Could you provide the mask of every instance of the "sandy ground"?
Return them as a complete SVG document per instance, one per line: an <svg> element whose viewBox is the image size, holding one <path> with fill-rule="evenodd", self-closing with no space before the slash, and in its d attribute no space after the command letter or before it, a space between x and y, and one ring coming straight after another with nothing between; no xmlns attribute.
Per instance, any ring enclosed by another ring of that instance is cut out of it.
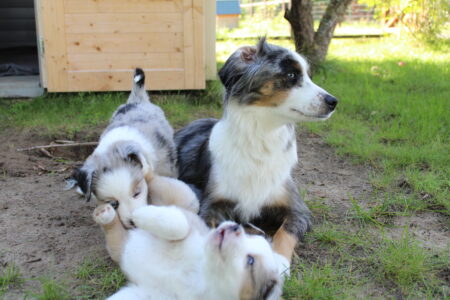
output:
<svg viewBox="0 0 450 300"><path fill-rule="evenodd" d="M30 279L42 276L59 279L75 271L78 265L87 257L106 254L101 230L94 223L91 217L94 203L87 203L72 191L64 191L64 178L70 175L73 165L87 155L91 149L74 149L68 152L52 152L53 155L67 158L69 162L50 158L37 151L17 152L16 148L50 143L50 141L29 133L20 133L7 131L0 134L0 263L0 269L12 263L19 267L24 277ZM368 179L368 170L361 166L355 166L339 156L316 135L300 131L298 140L300 164L294 175L300 188L307 191L308 197L320 198L329 206L344 217L351 205L348 197L363 199L372 191ZM437 216L429 216L428 222L421 222L421 217L416 217L414 231L429 245L446 242L448 236L437 220ZM20 290L14 290L6 295L7 299L23 299L23 290L35 288L34 283L28 283ZM410 224L411 220L399 219L399 225Z"/></svg>

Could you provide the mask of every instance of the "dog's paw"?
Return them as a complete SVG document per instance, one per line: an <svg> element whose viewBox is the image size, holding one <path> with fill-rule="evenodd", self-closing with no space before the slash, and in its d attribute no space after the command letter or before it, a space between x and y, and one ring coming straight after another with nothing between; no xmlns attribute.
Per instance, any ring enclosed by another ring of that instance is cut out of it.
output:
<svg viewBox="0 0 450 300"><path fill-rule="evenodd" d="M93 218L96 223L102 225L106 225L111 223L114 219L116 215L116 212L112 206L108 203L107 204L103 204L96 207L93 213Z"/></svg>
<svg viewBox="0 0 450 300"><path fill-rule="evenodd" d="M291 277L290 276L290 263L288 259L282 255L278 254L279 253L274 252L275 260L278 266L278 270L279 274L282 279Z"/></svg>

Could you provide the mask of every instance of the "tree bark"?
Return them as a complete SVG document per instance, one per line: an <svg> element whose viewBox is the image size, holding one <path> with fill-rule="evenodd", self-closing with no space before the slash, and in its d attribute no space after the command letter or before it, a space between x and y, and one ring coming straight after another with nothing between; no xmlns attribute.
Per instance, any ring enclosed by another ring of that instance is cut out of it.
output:
<svg viewBox="0 0 450 300"><path fill-rule="evenodd" d="M352 0L331 0L321 20L317 32L314 32L312 10L312 0L291 0L291 9L285 11L285 17L291 25L293 33L296 51L307 57L313 71L319 65L324 61L337 23L341 20Z"/></svg>
<svg viewBox="0 0 450 300"><path fill-rule="evenodd" d="M285 19L287 19L291 26L295 44L296 51L304 55L308 56L314 52L314 27L312 13L312 0L291 0L291 8L285 11Z"/></svg>

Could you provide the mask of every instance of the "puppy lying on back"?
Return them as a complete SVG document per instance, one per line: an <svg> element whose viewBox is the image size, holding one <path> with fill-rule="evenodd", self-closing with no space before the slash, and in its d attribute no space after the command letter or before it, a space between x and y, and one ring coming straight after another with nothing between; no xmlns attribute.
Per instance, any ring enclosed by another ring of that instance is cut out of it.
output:
<svg viewBox="0 0 450 300"><path fill-rule="evenodd" d="M280 299L281 291L281 280L278 274L278 267L275 260L275 254L266 240L260 236L247 235L240 225L233 222L224 222L215 229L209 230L198 216L188 211L172 206L148 206L139 208L132 213L132 219L138 228L126 231L112 206L107 203L96 208L94 215L95 221L103 226L107 236L112 237L107 242L123 243L120 264L130 283L108 299L113 300L143 299L230 300L236 299L249 300Z"/></svg>
<svg viewBox="0 0 450 300"><path fill-rule="evenodd" d="M68 180L69 188L76 187L83 193L88 201L93 193L100 203L109 202L118 210L120 218L127 229L132 227L130 212L138 207L147 205L149 191L152 187L148 182L158 185L164 184L165 181L171 181L170 177L177 178L176 157L175 146L173 140L173 130L166 119L163 111L157 106L151 103L145 88L145 75L141 68L135 70L133 87L126 104L119 106L112 116L110 123L101 136L99 144L92 154L88 157L82 166L76 169ZM187 207L196 212L197 198L190 192L193 207ZM151 201L158 202L158 197L156 193Z"/></svg>

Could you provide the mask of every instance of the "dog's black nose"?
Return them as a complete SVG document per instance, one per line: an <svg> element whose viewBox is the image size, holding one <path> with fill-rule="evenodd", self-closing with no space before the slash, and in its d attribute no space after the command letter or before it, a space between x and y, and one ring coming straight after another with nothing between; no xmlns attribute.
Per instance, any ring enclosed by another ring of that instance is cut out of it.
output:
<svg viewBox="0 0 450 300"><path fill-rule="evenodd" d="M327 105L328 106L330 110L334 110L338 102L338 100L334 97L328 94L326 96L325 94L324 100Z"/></svg>

